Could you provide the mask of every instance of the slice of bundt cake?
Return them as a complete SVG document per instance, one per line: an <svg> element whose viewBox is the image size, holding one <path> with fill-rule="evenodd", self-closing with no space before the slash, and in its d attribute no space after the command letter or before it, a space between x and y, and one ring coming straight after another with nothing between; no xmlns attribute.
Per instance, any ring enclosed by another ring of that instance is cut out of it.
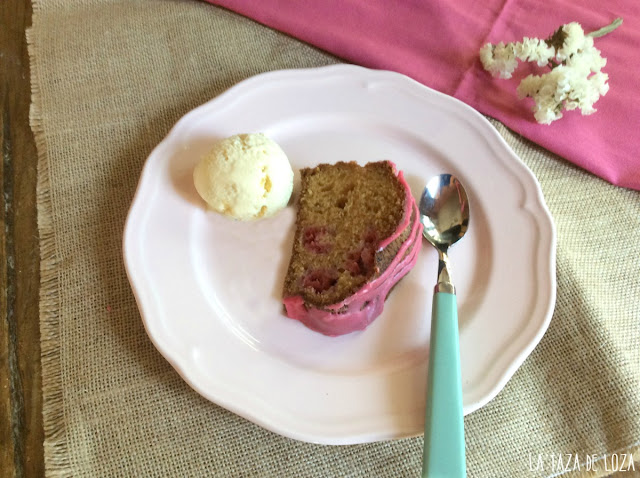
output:
<svg viewBox="0 0 640 478"><path fill-rule="evenodd" d="M288 316L325 335L341 335L366 328L382 311L385 299L393 286L415 265L422 241L418 211L410 190L402 175L390 161L381 161L360 166L354 162L320 165L314 168L301 170L301 186L292 254L284 285L283 302Z"/></svg>

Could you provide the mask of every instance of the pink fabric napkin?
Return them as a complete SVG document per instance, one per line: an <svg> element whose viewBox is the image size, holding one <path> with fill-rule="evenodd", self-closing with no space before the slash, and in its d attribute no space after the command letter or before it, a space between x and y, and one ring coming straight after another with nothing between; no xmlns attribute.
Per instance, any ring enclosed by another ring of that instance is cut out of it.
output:
<svg viewBox="0 0 640 478"><path fill-rule="evenodd" d="M638 62L640 55L640 2L632 0L484 0L404 0L399 2L383 0L207 0L298 38L356 64L372 68L392 70L405 74L430 87L460 99L481 112L499 120L513 130L579 166L619 186L640 190L640 86ZM521 64L511 80L493 78L482 69L477 53L484 43L520 41L524 36L546 38L561 25L573 21L579 22L588 33L611 23L617 17L623 17L623 25L613 32L594 41L608 62L603 71L609 74L610 91L594 105L598 112L584 117L577 111L564 112L564 117L550 125L540 125L535 122L531 109L533 99L517 100L516 88L522 78L539 67Z"/></svg>

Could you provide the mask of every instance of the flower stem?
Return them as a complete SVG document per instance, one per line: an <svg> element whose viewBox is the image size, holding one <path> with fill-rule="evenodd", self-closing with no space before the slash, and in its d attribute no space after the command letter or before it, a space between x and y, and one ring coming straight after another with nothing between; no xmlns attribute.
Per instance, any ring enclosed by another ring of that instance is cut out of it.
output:
<svg viewBox="0 0 640 478"><path fill-rule="evenodd" d="M623 21L622 18L617 18L610 24L600 29L589 33L586 35L595 38L603 36L611 32L621 25Z"/></svg>

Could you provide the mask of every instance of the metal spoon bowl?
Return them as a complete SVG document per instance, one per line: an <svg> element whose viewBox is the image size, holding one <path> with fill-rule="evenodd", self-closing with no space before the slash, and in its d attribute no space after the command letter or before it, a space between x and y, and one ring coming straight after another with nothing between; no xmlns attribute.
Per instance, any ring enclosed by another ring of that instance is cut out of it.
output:
<svg viewBox="0 0 640 478"><path fill-rule="evenodd" d="M463 237L468 228L470 215L468 198L464 188L458 179L448 173L430 179L422 194L419 205L424 237L437 249L439 256L438 279L434 292L432 312L427 400L425 415L425 434L422 478L438 476L466 477L466 467L460 361L456 294L451 278L451 269L448 256L449 247Z"/></svg>
<svg viewBox="0 0 640 478"><path fill-rule="evenodd" d="M423 235L438 249L444 248L445 250L451 245L461 239L468 229L469 219L469 210L467 194L463 186L455 176L448 174L443 174L432 178L427 184L420 199L419 209L421 214L421 222L424 228Z"/></svg>

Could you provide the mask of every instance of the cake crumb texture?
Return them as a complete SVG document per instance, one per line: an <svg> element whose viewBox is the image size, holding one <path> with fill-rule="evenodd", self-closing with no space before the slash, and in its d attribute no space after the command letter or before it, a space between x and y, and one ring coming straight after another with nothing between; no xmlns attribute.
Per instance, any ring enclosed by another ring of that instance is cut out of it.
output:
<svg viewBox="0 0 640 478"><path fill-rule="evenodd" d="M361 166L354 162L340 162L333 165L325 164L301 170L301 187L292 256L285 281L284 297L300 295L307 305L317 307L338 303L358 290L366 283L380 274L389 261L382 257L379 245L395 233L405 213L406 191L398 179L393 165L385 160Z"/></svg>

